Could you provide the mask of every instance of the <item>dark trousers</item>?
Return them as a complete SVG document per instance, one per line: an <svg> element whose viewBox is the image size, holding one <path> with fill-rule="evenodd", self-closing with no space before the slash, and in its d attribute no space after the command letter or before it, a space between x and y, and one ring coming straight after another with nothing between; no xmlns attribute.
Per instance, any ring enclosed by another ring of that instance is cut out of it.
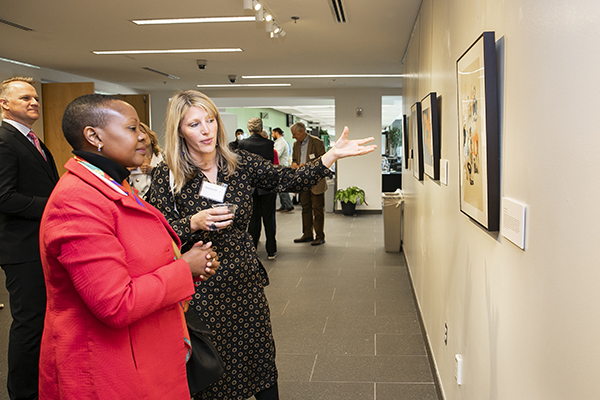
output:
<svg viewBox="0 0 600 400"><path fill-rule="evenodd" d="M46 293L41 261L29 262L2 266L6 276L6 288L9 293L10 308L13 321L10 328L8 354L8 371L7 388L11 400L20 399L38 399L38 383L40 346L44 322L46 303Z"/></svg>
<svg viewBox="0 0 600 400"><path fill-rule="evenodd" d="M279 197L281 205L281 209L282 208L286 210L290 210L294 207L293 206L290 194L286 192L281 192L280 194L279 192Z"/></svg>
<svg viewBox="0 0 600 400"><path fill-rule="evenodd" d="M325 240L324 229L324 208L325 200L324 193L316 195L309 191L300 193L300 200L302 208L302 223L303 237L314 237L317 240ZM313 228L315 233L315 236L313 236Z"/></svg>
<svg viewBox="0 0 600 400"><path fill-rule="evenodd" d="M276 381L275 384L269 388L259 392L254 396L256 400L278 400L279 398L278 389L278 385Z"/></svg>
<svg viewBox="0 0 600 400"><path fill-rule="evenodd" d="M277 253L276 234L276 220L275 216L276 202L276 193L258 194L258 190L255 190L253 194L253 212L249 224L248 231L253 238L254 245L258 250L258 244L261 234L261 221L264 226L266 239L266 250L269 256Z"/></svg>

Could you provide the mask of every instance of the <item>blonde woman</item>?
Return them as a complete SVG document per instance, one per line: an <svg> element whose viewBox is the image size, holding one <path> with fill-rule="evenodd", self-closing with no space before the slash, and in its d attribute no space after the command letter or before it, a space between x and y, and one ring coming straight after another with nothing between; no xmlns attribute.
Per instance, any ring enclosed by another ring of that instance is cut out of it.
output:
<svg viewBox="0 0 600 400"><path fill-rule="evenodd" d="M199 394L196 398L240 400L255 396L256 400L278 399L275 347L271 329L269 308L263 289L268 283L268 276L259 259L251 237L247 230L252 212L252 188L257 187L277 192L286 191L305 191L324 177L333 175L328 168L339 158L365 154L374 150L376 146L361 146L374 139L347 140L347 128L331 151L321 157L295 170L272 164L261 157L243 150L234 153L229 149L224 125L216 106L208 97L197 91L191 90L174 94L168 106L165 148L165 161L156 167L148 197L150 203L161 210L183 243L182 252L198 241L213 242L221 264L213 279L198 287L190 305L190 312L197 312L213 332L213 340L223 359L226 370L220 380ZM215 203L230 203L238 207L234 215L224 207L211 208Z"/></svg>

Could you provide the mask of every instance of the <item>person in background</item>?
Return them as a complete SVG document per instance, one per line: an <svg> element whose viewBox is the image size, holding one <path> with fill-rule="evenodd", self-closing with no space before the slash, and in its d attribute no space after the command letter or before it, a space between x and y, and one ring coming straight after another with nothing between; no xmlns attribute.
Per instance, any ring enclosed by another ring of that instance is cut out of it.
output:
<svg viewBox="0 0 600 400"><path fill-rule="evenodd" d="M239 145L239 142L243 140L244 138L244 132L242 129L238 128L235 132L235 137L237 138L233 141L229 143L229 148L232 150L237 150Z"/></svg>
<svg viewBox="0 0 600 400"><path fill-rule="evenodd" d="M146 133L140 130L137 113L131 105L112 96L92 94L79 97L67 106L62 121L63 132L75 155L65 166L67 170L58 183L48 202L42 218L40 233L42 261L48 294L48 303L40 356L40 399L99 399L190 400L186 371L186 358L190 348L186 341L184 310L195 289L194 278L201 287L219 265L210 247L199 242L183 255L179 253L180 241L160 212L137 196L128 183L129 168L141 165L146 157Z"/></svg>
<svg viewBox="0 0 600 400"><path fill-rule="evenodd" d="M273 261L276 257L277 248L276 239L276 220L275 216L276 198L277 194L257 187L252 194L253 204L253 208L248 230L253 239L254 245L258 250L258 245L261 234L261 224L264 226L266 241L265 245L268 259ZM273 143L263 129L263 124L261 118L251 118L248 122L248 129L252 136L240 142L239 149L248 151L261 156L275 165L274 160L275 152Z"/></svg>
<svg viewBox="0 0 600 400"><path fill-rule="evenodd" d="M277 152L279 160L279 164L286 167L289 166L290 151L290 147L284 137L284 133L281 128L277 127L273 129L274 148ZM282 191L279 195L281 206L277 211L289 212L294 210L290 194Z"/></svg>
<svg viewBox="0 0 600 400"><path fill-rule="evenodd" d="M14 77L0 83L0 106L3 120L0 126L0 264L6 276L6 287L9 293L10 309L13 320L9 334L7 387L10 399L38 399L38 366L46 303L46 292L39 248L39 236L40 220L49 197L59 178L54 159L50 151L31 129L40 116L40 102L32 78Z"/></svg>
<svg viewBox="0 0 600 400"><path fill-rule="evenodd" d="M324 193L327 189L326 179L324 177L320 182L309 190L300 193L300 201L302 208L302 229L303 233L301 237L293 240L295 243L310 242L314 246L320 245L325 243L324 225L324 208L325 198ZM297 168L322 156L325 152L325 147L324 142L320 139L307 133L305 125L301 122L297 122L291 126L291 132L295 141L292 154L292 168Z"/></svg>
<svg viewBox="0 0 600 400"><path fill-rule="evenodd" d="M269 306L263 289L268 283L268 276L259 258L251 236L247 231L252 209L252 189L256 187L277 192L286 191L305 191L324 177L334 174L327 168L340 158L365 154L374 150L376 146L362 146L374 139L348 140L347 128L330 152L296 169L277 166L257 155L244 150L233 152L226 146L227 137L222 119L217 108L210 98L197 91L189 90L174 94L168 106L165 148L165 161L156 168L149 194L150 202L160 209L184 243L182 250L188 248L198 241L211 241L216 247L221 265L215 276L205 285L199 286L190 305L190 312L197 312L212 331L216 347L221 354L226 370L221 379L200 393L196 398L216 400L242 400L255 396L256 400L275 400L279 398L277 381L278 375L275 360L275 346L271 327ZM213 204L225 201L238 207L234 216L224 207L212 208Z"/></svg>
<svg viewBox="0 0 600 400"><path fill-rule="evenodd" d="M159 145L157 134L150 129L146 124L140 122L140 130L147 134L146 147L146 157L142 165L134 169L130 170L129 182L131 186L138 190L138 195L143 198L144 198L150 186L153 168L162 160L162 150Z"/></svg>

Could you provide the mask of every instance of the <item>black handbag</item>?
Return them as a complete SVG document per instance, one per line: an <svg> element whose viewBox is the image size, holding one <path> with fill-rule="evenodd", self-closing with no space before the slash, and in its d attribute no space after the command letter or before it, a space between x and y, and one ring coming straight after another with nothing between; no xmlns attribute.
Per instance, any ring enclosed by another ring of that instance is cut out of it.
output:
<svg viewBox="0 0 600 400"><path fill-rule="evenodd" d="M224 372L224 364L217 350L210 339L212 333L196 312L191 310L185 314L186 322L190 338L192 349L191 356L186 365L187 373L187 377L190 394L193 396L218 380Z"/></svg>

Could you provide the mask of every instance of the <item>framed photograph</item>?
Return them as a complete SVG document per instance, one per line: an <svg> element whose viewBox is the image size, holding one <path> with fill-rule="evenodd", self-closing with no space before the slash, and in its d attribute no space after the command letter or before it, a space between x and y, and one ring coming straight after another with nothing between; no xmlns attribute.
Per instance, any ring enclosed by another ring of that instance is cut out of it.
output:
<svg viewBox="0 0 600 400"><path fill-rule="evenodd" d="M413 173L414 177L421 181L423 178L423 151L422 130L421 107L420 101L411 106L410 129L412 141L413 159Z"/></svg>
<svg viewBox="0 0 600 400"><path fill-rule="evenodd" d="M439 180L440 170L440 158L441 146L440 129L436 93L432 92L425 97L421 102L422 135L423 137L423 158L424 172L430 177L435 180Z"/></svg>
<svg viewBox="0 0 600 400"><path fill-rule="evenodd" d="M408 122L408 116L403 114L403 145L404 153L403 151L404 163L404 168L409 170L410 166L409 161L411 157L411 151L410 151L412 147L409 133Z"/></svg>
<svg viewBox="0 0 600 400"><path fill-rule="evenodd" d="M499 138L496 63L495 36L494 32L484 32L466 51L457 61L457 82L459 135L460 207L462 212L490 231L499 230L500 212L500 142Z"/></svg>

